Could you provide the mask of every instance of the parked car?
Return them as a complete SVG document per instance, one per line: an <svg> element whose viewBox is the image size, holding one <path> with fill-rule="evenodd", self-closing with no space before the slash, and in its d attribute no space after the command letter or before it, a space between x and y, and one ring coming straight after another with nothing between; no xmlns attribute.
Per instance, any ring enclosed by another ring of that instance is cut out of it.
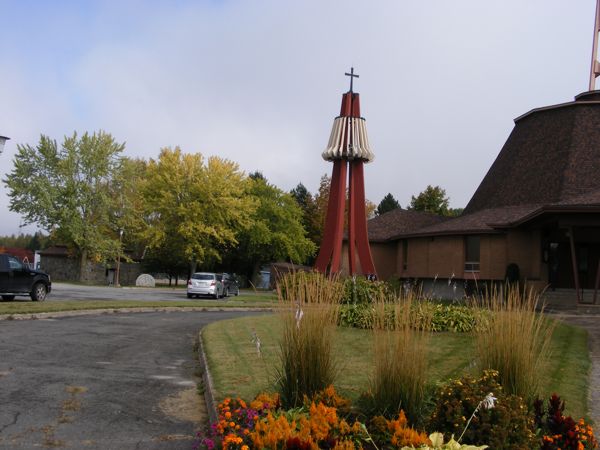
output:
<svg viewBox="0 0 600 450"><path fill-rule="evenodd" d="M49 275L43 271L31 269L14 256L7 254L0 254L0 294L3 300L14 300L15 296L20 296L29 295L33 301L44 301L51 290L51 280Z"/></svg>
<svg viewBox="0 0 600 450"><path fill-rule="evenodd" d="M192 275L187 284L187 297L191 298L194 296L199 297L202 295L207 296L211 296L217 299L223 296L224 292L224 287L223 283L215 273L205 272L199 272L192 274Z"/></svg>
<svg viewBox="0 0 600 450"><path fill-rule="evenodd" d="M227 273L217 274L217 275L222 282L224 287L224 297L229 297L230 295L239 296L239 283L234 275L232 275Z"/></svg>

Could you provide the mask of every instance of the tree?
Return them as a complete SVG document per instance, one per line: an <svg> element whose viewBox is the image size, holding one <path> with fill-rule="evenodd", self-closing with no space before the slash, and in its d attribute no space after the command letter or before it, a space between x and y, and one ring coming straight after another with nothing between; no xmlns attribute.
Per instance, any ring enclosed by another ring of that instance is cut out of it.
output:
<svg viewBox="0 0 600 450"><path fill-rule="evenodd" d="M401 207L399 203L393 196L390 192L381 200L374 213L379 216L385 213Z"/></svg>
<svg viewBox="0 0 600 450"><path fill-rule="evenodd" d="M302 211L302 222L308 238L318 247L320 244L322 230L316 201L311 194L301 182L290 193ZM313 263L310 259L306 263Z"/></svg>
<svg viewBox="0 0 600 450"><path fill-rule="evenodd" d="M438 186L433 187L429 184L426 189L416 196L411 196L411 202L408 209L419 211L424 211L434 213L440 215L448 215L449 199L446 195L445 190Z"/></svg>
<svg viewBox="0 0 600 450"><path fill-rule="evenodd" d="M201 154L183 154L179 148L166 148L161 151L158 160L149 160L145 179L142 188L146 209L147 227L143 234L147 241L150 249L159 253L168 249L173 256L187 262L192 273L198 264L210 266L220 261L223 253L237 245L237 235L252 224L251 216L256 208L254 200L245 194L247 179L234 162L211 156L206 162Z"/></svg>
<svg viewBox="0 0 600 450"><path fill-rule="evenodd" d="M237 258L237 265L250 277L259 270L262 264L274 261L288 261L302 264L315 253L316 245L307 237L302 221L302 211L293 196L270 184L264 178L250 178L247 193L253 199L257 206L252 216L252 226L242 231L239 238L240 244L235 251Z"/></svg>
<svg viewBox="0 0 600 450"><path fill-rule="evenodd" d="M116 193L111 190L111 183L120 169L122 162L120 155L125 145L117 143L111 135L101 131L91 135L86 133L79 137L77 133L65 138L60 148L55 140L43 135L35 148L29 145L18 145L12 172L3 180L9 191L10 209L22 215L26 224L35 223L75 249L80 257L80 278L83 279L88 258L98 261L105 261L115 256L118 251L118 242L110 232L112 218L110 213Z"/></svg>

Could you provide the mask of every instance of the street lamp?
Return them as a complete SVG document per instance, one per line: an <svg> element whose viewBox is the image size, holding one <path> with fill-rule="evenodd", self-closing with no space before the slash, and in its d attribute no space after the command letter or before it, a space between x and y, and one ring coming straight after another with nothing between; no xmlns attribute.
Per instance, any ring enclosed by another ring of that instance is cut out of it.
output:
<svg viewBox="0 0 600 450"><path fill-rule="evenodd" d="M119 246L117 258L115 282L115 287L120 287L120 264L122 248L122 240L124 231L123 229L119 229Z"/></svg>
<svg viewBox="0 0 600 450"><path fill-rule="evenodd" d="M10 139L9 137L4 136L0 136L0 155L3 152L6 141Z"/></svg>

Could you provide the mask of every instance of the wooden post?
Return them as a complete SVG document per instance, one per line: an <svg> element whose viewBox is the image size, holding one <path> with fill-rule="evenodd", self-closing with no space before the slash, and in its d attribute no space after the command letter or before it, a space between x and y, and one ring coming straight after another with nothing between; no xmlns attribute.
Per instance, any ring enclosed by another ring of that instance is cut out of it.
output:
<svg viewBox="0 0 600 450"><path fill-rule="evenodd" d="M595 281L595 286L593 300L593 304L596 304L597 302L597 293L600 286L600 259L598 263L598 264L596 280Z"/></svg>
<svg viewBox="0 0 600 450"><path fill-rule="evenodd" d="M575 245L574 240L574 234L572 226L568 228L571 254L572 265L574 280L575 287L577 294L577 304L581 304L581 298L579 281L577 261Z"/></svg>

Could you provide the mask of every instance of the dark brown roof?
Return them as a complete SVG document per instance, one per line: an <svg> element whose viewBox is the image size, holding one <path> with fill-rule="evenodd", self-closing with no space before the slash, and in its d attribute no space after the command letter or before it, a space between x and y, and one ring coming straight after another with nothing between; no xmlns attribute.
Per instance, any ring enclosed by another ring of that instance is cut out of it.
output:
<svg viewBox="0 0 600 450"><path fill-rule="evenodd" d="M381 242L407 233L415 232L420 229L432 225L447 221L449 218L427 212L415 211L398 208L383 214L367 221L369 240L374 242L377 241Z"/></svg>
<svg viewBox="0 0 600 450"><path fill-rule="evenodd" d="M518 206L494 208L481 210L474 213L460 216L441 223L417 230L416 232L405 234L414 236L419 235L465 234L476 233L491 233L495 232L500 228L508 228L514 223L540 209L540 205L522 205Z"/></svg>
<svg viewBox="0 0 600 450"><path fill-rule="evenodd" d="M59 245L55 245L57 246L52 246L44 250L39 252L40 255L45 256L61 256L66 257L71 255L67 246Z"/></svg>
<svg viewBox="0 0 600 450"><path fill-rule="evenodd" d="M584 199L592 193L600 190L600 104L597 100L600 92L594 91L578 95L575 102L533 110L517 119L513 130L504 146L465 209L465 215L486 209L494 209L507 206L528 205L548 205L562 203L574 198Z"/></svg>

